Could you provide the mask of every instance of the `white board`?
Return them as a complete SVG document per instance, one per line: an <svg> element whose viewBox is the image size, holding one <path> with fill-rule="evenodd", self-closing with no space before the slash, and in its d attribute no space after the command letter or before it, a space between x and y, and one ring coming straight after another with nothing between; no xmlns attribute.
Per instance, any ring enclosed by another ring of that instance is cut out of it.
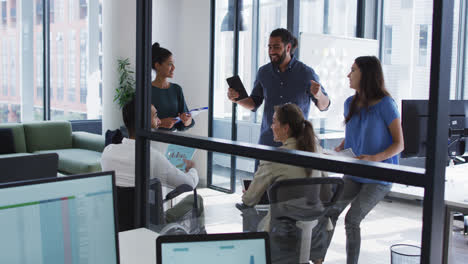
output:
<svg viewBox="0 0 468 264"><path fill-rule="evenodd" d="M358 38L340 37L328 35L308 33L301 33L299 41L299 60L312 67L319 77L322 85L326 90L331 100L331 104L329 110L321 113L316 107L311 107L309 119L326 118L326 129L339 129L343 127L343 106L345 99L354 94L354 90L350 89L347 76L356 57L371 55L378 57L379 47L378 41L374 40Z"/></svg>

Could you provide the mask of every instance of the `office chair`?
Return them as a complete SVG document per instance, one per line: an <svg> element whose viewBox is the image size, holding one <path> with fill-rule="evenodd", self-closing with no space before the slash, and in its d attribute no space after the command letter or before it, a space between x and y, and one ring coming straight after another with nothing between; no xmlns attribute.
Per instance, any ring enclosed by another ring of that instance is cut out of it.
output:
<svg viewBox="0 0 468 264"><path fill-rule="evenodd" d="M319 233L325 230L313 230L321 220L322 224L320 227L325 229L328 222L327 212L336 202L343 190L343 181L341 178L325 177L323 178L305 178L277 181L269 188L268 193L270 201L270 211L271 215L270 226L270 235L272 243L272 257L274 262L283 263L309 263L311 252L314 252L317 242Z"/></svg>
<svg viewBox="0 0 468 264"><path fill-rule="evenodd" d="M33 180L57 177L58 169L58 153L49 153L47 154L37 154L31 155L0 158L0 184L21 181Z"/></svg>
<svg viewBox="0 0 468 264"><path fill-rule="evenodd" d="M160 181L157 179L150 179L150 186L149 198L150 210L150 228L161 234L201 234L206 233L204 223L203 200L197 194L197 190L188 185L184 184L177 187L166 195L164 199L162 197L162 189ZM187 192L193 192L193 195L186 196L173 207L165 211L164 210L164 205L180 195ZM190 204L191 208L185 207L184 209L184 205Z"/></svg>
<svg viewBox="0 0 468 264"><path fill-rule="evenodd" d="M195 189L188 185L181 185L167 194L163 200L162 195L162 186L160 180L155 178L150 180L150 188L148 196L149 208L149 228L160 234L193 234L206 233L204 225L204 214L202 211L202 205L203 201L198 197ZM119 232L129 230L135 228L134 221L135 210L134 203L135 187L117 187L117 188L119 224ZM193 190L193 196L187 196L174 207L164 212L164 204L171 201L174 198L185 192L189 192ZM176 206L185 200L194 200L190 208L179 208Z"/></svg>

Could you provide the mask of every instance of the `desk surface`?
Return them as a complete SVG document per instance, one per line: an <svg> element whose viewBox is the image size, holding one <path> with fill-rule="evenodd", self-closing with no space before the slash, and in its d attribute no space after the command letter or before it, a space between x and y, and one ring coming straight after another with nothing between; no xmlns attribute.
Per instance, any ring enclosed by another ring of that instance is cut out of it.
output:
<svg viewBox="0 0 468 264"><path fill-rule="evenodd" d="M445 197L446 204L450 206L464 208L468 208L468 163L449 167L446 168ZM391 191L390 196L409 199L422 199L424 196L424 189L420 187L409 186L398 184L394 184Z"/></svg>
<svg viewBox="0 0 468 264"><path fill-rule="evenodd" d="M135 263L142 264L156 264L156 238L160 235L157 233L152 231L145 228L136 229L119 233L119 241L120 263L123 264L131 264Z"/></svg>

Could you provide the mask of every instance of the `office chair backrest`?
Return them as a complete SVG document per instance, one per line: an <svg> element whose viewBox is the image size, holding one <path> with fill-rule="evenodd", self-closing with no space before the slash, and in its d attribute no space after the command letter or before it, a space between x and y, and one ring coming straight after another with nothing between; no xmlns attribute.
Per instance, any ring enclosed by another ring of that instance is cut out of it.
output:
<svg viewBox="0 0 468 264"><path fill-rule="evenodd" d="M29 155L23 156L4 158L0 158L0 184L5 183L22 181L43 179L46 178L53 178L57 177L58 165L58 155L55 153L51 153L49 154Z"/></svg>
<svg viewBox="0 0 468 264"><path fill-rule="evenodd" d="M324 177L324 178L313 177L315 178L302 178L278 181L273 184L268 191L271 207L272 221L274 217L288 216L293 219L299 219L319 217L325 213L326 208L335 203L343 187L343 180L339 178ZM334 194L328 193L332 191L332 185L335 190Z"/></svg>
<svg viewBox="0 0 468 264"><path fill-rule="evenodd" d="M164 210L162 192L162 187L161 182L156 178L152 178L154 179L150 179L149 201L150 209L150 224L156 226L160 225L164 225L166 223L164 214Z"/></svg>
<svg viewBox="0 0 468 264"><path fill-rule="evenodd" d="M302 178L278 181L273 184L268 191L270 202L270 212L271 216L270 225L270 233L272 241L272 258L279 263L309 263L310 257L311 241L313 230L318 224L319 220L324 219L328 210L337 200L343 189L343 180L340 178ZM334 189L334 194L327 193Z"/></svg>

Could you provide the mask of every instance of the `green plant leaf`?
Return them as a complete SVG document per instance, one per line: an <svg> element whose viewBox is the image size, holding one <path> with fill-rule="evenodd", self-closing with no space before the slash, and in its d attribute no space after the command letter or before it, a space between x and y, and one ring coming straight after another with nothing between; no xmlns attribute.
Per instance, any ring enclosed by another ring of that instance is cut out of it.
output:
<svg viewBox="0 0 468 264"><path fill-rule="evenodd" d="M135 85L134 72L131 68L131 64L128 57L124 59L117 59L117 67L119 75L119 84L116 89L116 93L114 97L114 102L117 102L121 108L134 96L135 92Z"/></svg>

